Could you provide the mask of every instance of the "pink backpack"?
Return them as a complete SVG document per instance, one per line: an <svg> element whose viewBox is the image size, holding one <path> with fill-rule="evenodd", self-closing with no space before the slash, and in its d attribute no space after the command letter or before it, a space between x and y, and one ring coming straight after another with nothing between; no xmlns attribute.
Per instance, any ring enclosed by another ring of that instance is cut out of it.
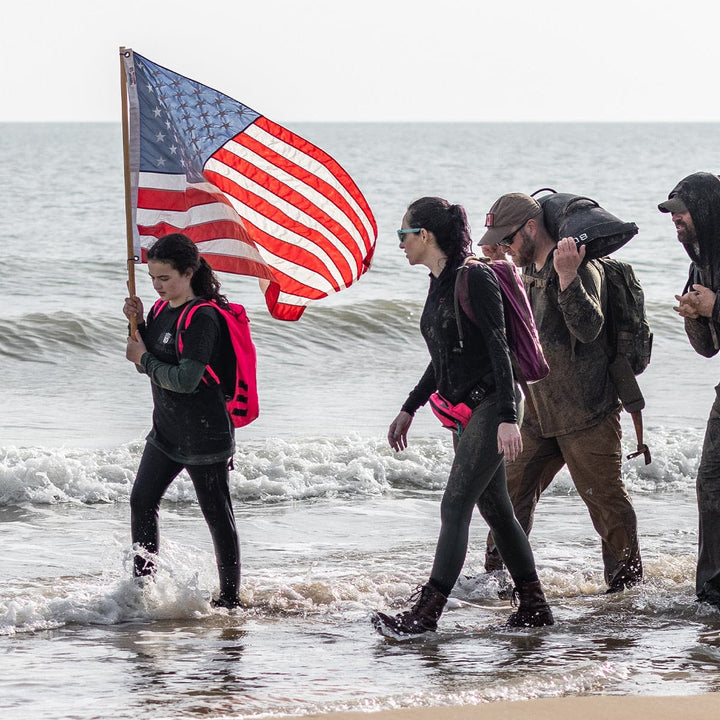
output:
<svg viewBox="0 0 720 720"><path fill-rule="evenodd" d="M459 310L460 306L473 324L478 325L469 300L468 272L470 264L482 262L488 265L495 273L502 294L506 334L513 367L518 381L522 384L537 382L548 375L549 370L538 335L530 306L519 271L513 263L500 260L491 261L487 259L470 257L458 271L455 287L455 311L461 348L463 344L463 333Z"/></svg>
<svg viewBox="0 0 720 720"><path fill-rule="evenodd" d="M231 421L234 427L242 427L254 421L259 416L259 406L256 377L256 351L251 337L248 317L242 305L229 303L227 309L221 308L215 302L203 301L185 307L178 320L176 339L176 349L179 357L183 349L183 334L189 325L197 309L206 306L214 308L223 318L227 326L235 360L235 376L232 383L233 395L226 398L226 407ZM220 379L217 373L208 365L202 381L207 384L220 384ZM152 308L155 316L167 306L167 301L158 300Z"/></svg>

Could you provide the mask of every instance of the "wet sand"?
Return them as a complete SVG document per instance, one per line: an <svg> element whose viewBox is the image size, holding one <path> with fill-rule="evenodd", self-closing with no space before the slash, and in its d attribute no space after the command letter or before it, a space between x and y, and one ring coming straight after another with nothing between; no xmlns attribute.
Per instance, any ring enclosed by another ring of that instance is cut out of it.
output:
<svg viewBox="0 0 720 720"><path fill-rule="evenodd" d="M415 720L636 720L640 718L651 718L655 720L709 720L720 716L720 694L710 693L701 695L676 697L618 696L598 696L547 698L510 702L494 702L481 705L408 708L375 712L346 712L305 715L302 720Z"/></svg>

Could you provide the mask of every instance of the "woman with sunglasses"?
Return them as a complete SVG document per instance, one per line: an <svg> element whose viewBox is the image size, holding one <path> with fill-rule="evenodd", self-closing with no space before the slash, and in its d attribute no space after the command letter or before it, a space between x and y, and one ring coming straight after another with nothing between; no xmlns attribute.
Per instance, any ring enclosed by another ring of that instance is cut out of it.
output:
<svg viewBox="0 0 720 720"><path fill-rule="evenodd" d="M411 609L394 616L375 612L372 622L382 635L409 636L435 630L449 595L461 571L466 556L470 521L476 504L485 519L511 575L520 601L519 609L510 615L506 625L517 627L552 625L554 621L540 584L528 538L515 518L507 489L504 461L514 461L523 446L519 429L522 396L514 380L505 333L502 298L494 272L484 263L473 263L468 271L469 298L478 326L462 315L465 343L461 350L454 305L454 289L457 272L471 252L472 241L464 208L437 197L424 197L409 205L397 235L410 265L423 265L430 270L430 287L421 319L421 329L432 359L417 386L413 389L388 430L388 442L396 452L407 448L407 435L415 412L436 391L453 404L466 403L473 411L465 428L454 437L455 455L441 504L441 528L430 578L419 590L419 596Z"/></svg>

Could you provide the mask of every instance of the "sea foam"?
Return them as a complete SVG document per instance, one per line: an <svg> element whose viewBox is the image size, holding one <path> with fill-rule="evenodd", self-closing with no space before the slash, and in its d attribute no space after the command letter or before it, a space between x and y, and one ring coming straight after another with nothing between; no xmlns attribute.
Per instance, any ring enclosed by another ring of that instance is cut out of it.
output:
<svg viewBox="0 0 720 720"><path fill-rule="evenodd" d="M262 442L239 443L230 477L233 499L247 501L280 501L378 495L395 491L437 491L443 489L453 457L448 435L429 438L413 438L408 449L400 453L392 451L383 438L354 435L336 438L269 439ZM124 503L128 501L143 446L142 442L133 442L110 449L36 448L7 447L0 451L0 506L69 503ZM659 428L646 433L654 461L646 467L641 458L624 461L622 473L630 493L648 493L682 491L692 487L698 464L701 441L698 431L688 430L681 432ZM189 477L183 472L169 488L165 498L171 502L195 502L195 494ZM568 473L563 469L547 492L561 494L574 493ZM629 445L623 449L626 454L634 448Z"/></svg>

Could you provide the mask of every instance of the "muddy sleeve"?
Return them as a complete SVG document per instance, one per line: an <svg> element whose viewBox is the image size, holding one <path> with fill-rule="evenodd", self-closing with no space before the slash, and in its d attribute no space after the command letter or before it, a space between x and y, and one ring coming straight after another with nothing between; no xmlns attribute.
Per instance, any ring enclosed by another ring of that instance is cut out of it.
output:
<svg viewBox="0 0 720 720"><path fill-rule="evenodd" d="M592 342L597 339L603 329L604 317L602 306L602 286L603 278L600 271L594 266L590 264L586 264L579 267L578 274L570 284L563 290L558 292L558 303L569 331L579 342L586 343Z"/></svg>
<svg viewBox="0 0 720 720"><path fill-rule="evenodd" d="M718 353L719 348L718 338L720 338L720 325L714 321L714 315L712 319L702 317L696 319L684 318L685 330L688 338L693 349L699 354L705 357L712 357Z"/></svg>
<svg viewBox="0 0 720 720"><path fill-rule="evenodd" d="M206 365L199 361L188 358L182 358L178 365L164 363L149 352L145 352L141 359L141 365L143 370L151 379L154 383L167 390L187 394L196 390L202 379Z"/></svg>

